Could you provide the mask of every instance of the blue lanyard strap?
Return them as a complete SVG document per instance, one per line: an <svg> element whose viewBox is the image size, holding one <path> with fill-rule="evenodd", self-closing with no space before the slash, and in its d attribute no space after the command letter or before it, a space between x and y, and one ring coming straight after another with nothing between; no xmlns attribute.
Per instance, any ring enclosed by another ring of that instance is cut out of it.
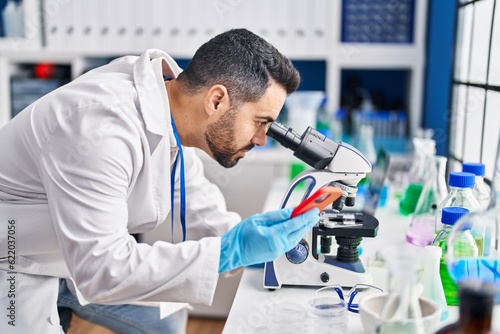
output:
<svg viewBox="0 0 500 334"><path fill-rule="evenodd" d="M182 146L176 128L173 118L171 118L171 122L173 129L173 133L176 140L177 145L179 149L179 153L176 157L174 162L173 169L171 175L171 222L172 242L174 235L174 204L175 182L175 177L177 169L177 162L180 156L180 216L181 224L183 235L183 241L187 240L186 239L186 228L185 215L186 207L185 182L184 159Z"/></svg>

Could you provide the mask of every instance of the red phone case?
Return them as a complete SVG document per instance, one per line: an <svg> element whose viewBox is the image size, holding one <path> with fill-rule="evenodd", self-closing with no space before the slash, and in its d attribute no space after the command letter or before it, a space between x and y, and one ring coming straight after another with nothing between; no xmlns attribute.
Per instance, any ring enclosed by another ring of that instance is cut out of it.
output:
<svg viewBox="0 0 500 334"><path fill-rule="evenodd" d="M320 211L324 209L329 205L339 198L342 194L342 190L339 188L331 186L325 186L320 188L312 195L298 205L292 212L291 216L292 218L305 212L315 207L317 207Z"/></svg>

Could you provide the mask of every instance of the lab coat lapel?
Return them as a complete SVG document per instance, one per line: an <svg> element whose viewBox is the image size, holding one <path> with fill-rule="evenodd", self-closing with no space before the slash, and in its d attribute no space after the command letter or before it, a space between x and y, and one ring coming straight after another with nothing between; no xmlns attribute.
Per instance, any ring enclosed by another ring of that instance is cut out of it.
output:
<svg viewBox="0 0 500 334"><path fill-rule="evenodd" d="M151 64L151 60L157 58L164 58L173 73L174 77L180 73L180 69L172 58L163 51L151 49L147 51L140 56L134 65L134 81L139 97L140 108L145 124L147 130L157 135L165 136L170 122L163 107L163 103L159 88L153 68Z"/></svg>
<svg viewBox="0 0 500 334"><path fill-rule="evenodd" d="M150 152L152 179L154 190L155 202L158 212L158 224L165 220L171 208L170 206L171 190L170 182L171 148L172 145L170 132L171 127L169 110L162 97L160 89L163 89L156 76L155 69L152 65L151 59L161 58L165 59L175 77L181 71L172 58L162 51L156 50L148 50L138 58L134 65L133 73L139 101L140 108L140 112L144 121L149 148Z"/></svg>
<svg viewBox="0 0 500 334"><path fill-rule="evenodd" d="M159 88L150 61L150 56L149 52L144 52L134 64L134 81L138 94L140 109L145 125L146 130L154 134L165 136L167 124L166 113L159 110L163 105L161 97L159 93Z"/></svg>

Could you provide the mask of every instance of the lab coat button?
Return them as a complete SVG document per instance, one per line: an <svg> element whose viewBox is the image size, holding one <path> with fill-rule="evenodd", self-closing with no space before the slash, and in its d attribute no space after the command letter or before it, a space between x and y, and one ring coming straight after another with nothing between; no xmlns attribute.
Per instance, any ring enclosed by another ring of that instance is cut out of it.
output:
<svg viewBox="0 0 500 334"><path fill-rule="evenodd" d="M59 325L59 320L58 316L55 315L51 315L49 319L49 321L52 325L57 326Z"/></svg>

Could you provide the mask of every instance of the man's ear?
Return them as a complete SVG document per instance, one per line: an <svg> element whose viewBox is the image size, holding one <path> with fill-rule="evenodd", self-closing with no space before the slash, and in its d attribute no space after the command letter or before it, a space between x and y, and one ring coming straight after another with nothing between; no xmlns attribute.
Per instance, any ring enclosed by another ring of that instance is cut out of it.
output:
<svg viewBox="0 0 500 334"><path fill-rule="evenodd" d="M217 84L212 86L207 90L204 103L205 105L205 109L208 115L211 116L224 113L225 111L229 110L231 105L227 89L224 85Z"/></svg>

